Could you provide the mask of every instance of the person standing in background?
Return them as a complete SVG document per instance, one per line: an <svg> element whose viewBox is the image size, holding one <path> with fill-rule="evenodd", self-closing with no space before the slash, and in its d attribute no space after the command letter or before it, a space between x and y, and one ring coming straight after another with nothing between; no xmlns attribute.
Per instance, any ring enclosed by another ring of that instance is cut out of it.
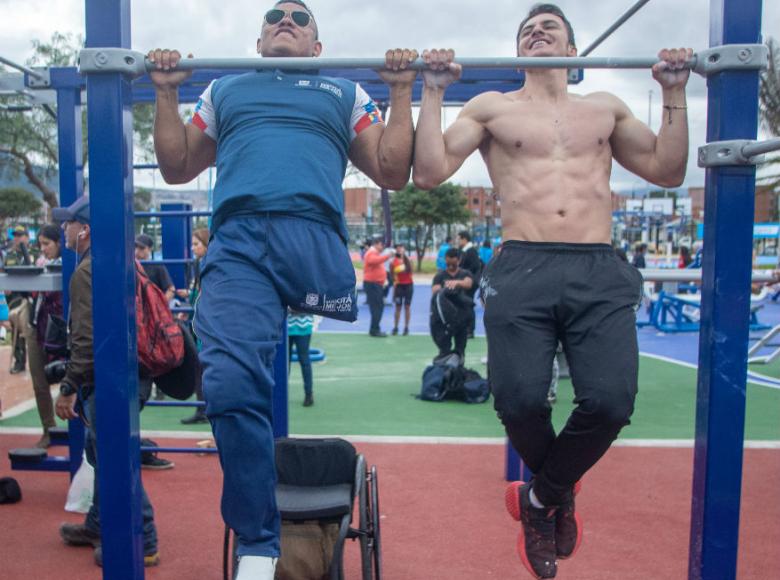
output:
<svg viewBox="0 0 780 580"><path fill-rule="evenodd" d="M395 306L393 335L398 335L400 317L402 306L404 310L404 318L405 322L403 334L406 337L409 333L410 311L414 288L413 284L412 265L411 261L406 254L404 244L398 243L395 247L395 256L391 263L391 270L393 274L393 299Z"/></svg>
<svg viewBox="0 0 780 580"><path fill-rule="evenodd" d="M364 271L363 286L370 312L370 327L369 334L373 337L384 337L388 335L381 331L380 323L383 314L384 300L383 288L387 280L387 272L385 268L385 262L391 258L393 254L385 251L384 242L381 238L375 238L364 256Z"/></svg>
<svg viewBox="0 0 780 580"><path fill-rule="evenodd" d="M314 315L290 310L287 321L288 327L288 375L292 361L293 349L296 351L302 374L304 389L304 396L303 407L313 406L313 374L310 353L310 346L314 323Z"/></svg>

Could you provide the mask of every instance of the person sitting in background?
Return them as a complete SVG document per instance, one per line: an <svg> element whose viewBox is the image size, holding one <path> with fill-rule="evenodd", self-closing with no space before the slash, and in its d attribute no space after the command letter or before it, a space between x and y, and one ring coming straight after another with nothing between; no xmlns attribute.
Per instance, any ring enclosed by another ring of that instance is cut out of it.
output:
<svg viewBox="0 0 780 580"><path fill-rule="evenodd" d="M200 278L201 264L207 252L209 240L209 228L200 228L193 231L192 240L192 252L195 260L192 264L189 288L177 290L178 297L187 299L188 303L193 306L196 304L200 291L201 282ZM208 421L205 411L205 406L199 406L192 416L181 419L181 423L185 425L207 423ZM204 398L201 382L196 382L196 400L203 402ZM192 333L191 325L192 314L180 313L178 318L187 321L188 329ZM196 343L200 350L200 341L196 338Z"/></svg>
<svg viewBox="0 0 780 580"><path fill-rule="evenodd" d="M34 292L32 304L29 310L29 323L23 326L23 334L27 348L28 366L32 381L36 404L43 429L43 434L35 446L39 448L47 448L50 444L49 430L56 426L53 402L48 381L44 368L50 360L44 348L44 341L50 316L63 317L62 292ZM46 224L39 229L38 242L41 252L38 265L61 264L60 242L61 238L61 228L53 224Z"/></svg>
<svg viewBox="0 0 780 580"><path fill-rule="evenodd" d="M297 354L302 374L304 390L304 398L303 407L313 406L313 375L310 354L310 346L314 323L314 316L294 310L290 310L287 321L289 346L288 351L288 375L289 373L294 348Z"/></svg>
<svg viewBox="0 0 780 580"><path fill-rule="evenodd" d="M454 352L458 354L462 365L464 360L469 331L474 317L473 300L471 292L475 284L472 274L467 270L459 267L459 251L452 247L445 256L446 269L437 273L433 280L432 287L432 297L430 319L430 329L432 338L439 349L439 357ZM446 299L446 304L438 302ZM436 297L441 293L442 298Z"/></svg>
<svg viewBox="0 0 780 580"><path fill-rule="evenodd" d="M397 335L402 306L403 307L405 324L403 334L406 337L409 333L410 311L414 288L413 283L412 264L409 258L406 254L404 244L398 243L395 247L395 256L391 263L391 270L393 274L393 301L395 305L393 335Z"/></svg>

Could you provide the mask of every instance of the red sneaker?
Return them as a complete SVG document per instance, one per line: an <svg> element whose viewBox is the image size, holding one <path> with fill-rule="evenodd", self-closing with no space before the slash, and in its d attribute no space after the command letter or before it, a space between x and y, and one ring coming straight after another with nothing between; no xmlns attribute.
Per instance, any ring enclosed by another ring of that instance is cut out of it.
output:
<svg viewBox="0 0 780 580"><path fill-rule="evenodd" d="M505 501L507 510L511 516L522 524L518 539L517 547L522 563L534 577L539 579L554 578L557 572L555 537L556 533L556 508L536 508L532 506L529 496L531 485L523 482L513 482L507 489L505 493Z"/></svg>

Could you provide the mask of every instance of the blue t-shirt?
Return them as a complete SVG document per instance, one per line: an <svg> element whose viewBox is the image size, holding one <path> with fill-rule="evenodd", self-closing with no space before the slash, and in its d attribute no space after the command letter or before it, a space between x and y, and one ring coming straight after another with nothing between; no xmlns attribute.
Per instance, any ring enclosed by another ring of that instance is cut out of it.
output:
<svg viewBox="0 0 780 580"><path fill-rule="evenodd" d="M344 79L330 78L311 73L275 70L225 76L212 82L200 98L191 122L217 142L217 179L214 190L214 214L212 224L213 231L230 215L271 212L300 216L331 224L346 241L347 233L344 217L344 195L342 186L350 144L361 130L383 121L377 107L358 84Z"/></svg>

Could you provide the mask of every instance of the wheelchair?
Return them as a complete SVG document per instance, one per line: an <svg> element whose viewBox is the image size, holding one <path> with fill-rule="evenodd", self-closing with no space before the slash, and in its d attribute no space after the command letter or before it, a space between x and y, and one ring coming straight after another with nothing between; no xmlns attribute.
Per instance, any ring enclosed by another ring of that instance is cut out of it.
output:
<svg viewBox="0 0 780 580"><path fill-rule="evenodd" d="M377 466L367 467L364 457L348 442L340 438L312 439L283 438L277 440L275 446L277 476L276 499L282 522L282 543L285 543L285 530L295 530L295 525L318 523L333 529L333 549L325 577L329 580L344 580L344 548L347 539L359 542L360 549L362 580L381 580L381 543ZM235 578L238 560L234 535L226 526L224 549L224 579ZM286 565L284 552L277 566L277 579L281 576ZM353 522L354 507L357 502L357 521ZM296 576L296 580L310 580L302 578ZM294 577L287 573L286 578Z"/></svg>

